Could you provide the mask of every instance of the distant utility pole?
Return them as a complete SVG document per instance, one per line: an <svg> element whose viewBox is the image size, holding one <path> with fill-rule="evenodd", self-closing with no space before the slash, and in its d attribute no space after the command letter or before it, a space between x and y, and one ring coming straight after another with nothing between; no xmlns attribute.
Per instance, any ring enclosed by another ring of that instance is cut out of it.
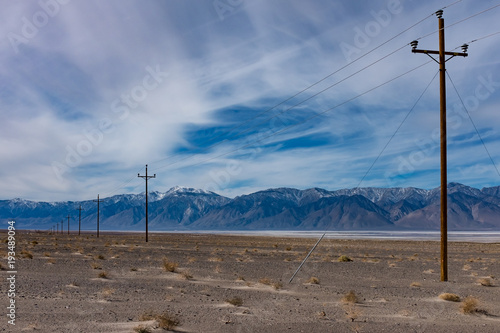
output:
<svg viewBox="0 0 500 333"><path fill-rule="evenodd" d="M68 214L67 218L68 220L68 236L70 233L70 217L72 217Z"/></svg>
<svg viewBox="0 0 500 333"><path fill-rule="evenodd" d="M97 239L99 236L99 220L100 202L104 201L99 199L99 195L98 193L97 200L93 200L93 202L97 202Z"/></svg>
<svg viewBox="0 0 500 333"><path fill-rule="evenodd" d="M63 234L63 232L64 220L61 220L61 234Z"/></svg>
<svg viewBox="0 0 500 333"><path fill-rule="evenodd" d="M439 20L439 51L425 50L417 49L418 41L411 41L412 53L423 53L428 55L440 65L440 132L441 154L441 281L448 281L448 276L447 233L447 145L446 112L446 75L445 62L456 56L460 56L467 57L468 44L462 45L462 53L445 51L444 20L442 17L444 11L439 9L436 13ZM439 55L439 61L430 55L432 54ZM452 56L446 60L445 56Z"/></svg>
<svg viewBox="0 0 500 333"><path fill-rule="evenodd" d="M59 232L59 225L57 222L56 227L56 234L60 233Z"/></svg>
<svg viewBox="0 0 500 333"><path fill-rule="evenodd" d="M146 171L145 176L141 176L139 173L138 176L140 178L144 178L146 183L146 193L145 191L146 199L146 206L145 210L146 218L146 242L148 242L148 179L152 178L156 178L156 174L155 174L152 176L148 176L148 166L146 163Z"/></svg>
<svg viewBox="0 0 500 333"><path fill-rule="evenodd" d="M81 213L82 209L81 204L77 210L79 210L79 226L78 235L80 235L81 231Z"/></svg>

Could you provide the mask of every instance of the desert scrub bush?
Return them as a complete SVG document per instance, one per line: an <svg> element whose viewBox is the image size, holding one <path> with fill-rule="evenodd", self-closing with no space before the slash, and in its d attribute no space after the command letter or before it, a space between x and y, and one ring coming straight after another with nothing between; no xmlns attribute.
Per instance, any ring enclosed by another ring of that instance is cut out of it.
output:
<svg viewBox="0 0 500 333"><path fill-rule="evenodd" d="M235 297L228 299L224 300L228 303L234 306L240 307L239 306L243 305L243 301L241 297L235 296L237 297Z"/></svg>
<svg viewBox="0 0 500 333"><path fill-rule="evenodd" d="M129 271L133 271L133 272L137 271L137 268L133 267L129 269L131 270Z"/></svg>
<svg viewBox="0 0 500 333"><path fill-rule="evenodd" d="M451 293L443 293L439 295L439 298L444 300L447 301L456 302L460 302L460 297L458 295Z"/></svg>
<svg viewBox="0 0 500 333"><path fill-rule="evenodd" d="M282 288L283 286L284 285L280 282L274 282L270 285L276 290L278 290Z"/></svg>
<svg viewBox="0 0 500 333"><path fill-rule="evenodd" d="M105 260L105 257L102 255L98 255L94 258L100 260Z"/></svg>
<svg viewBox="0 0 500 333"><path fill-rule="evenodd" d="M353 290L350 291L344 295L344 297L340 300L345 303L358 303L359 301L358 297L357 296Z"/></svg>
<svg viewBox="0 0 500 333"><path fill-rule="evenodd" d="M33 258L33 254L31 252L24 250L22 250L21 253L20 252L22 258L34 259Z"/></svg>
<svg viewBox="0 0 500 333"><path fill-rule="evenodd" d="M478 307L479 303L478 299L475 298L471 296L467 296L462 302L460 307L461 311L465 314L472 314L480 311Z"/></svg>
<svg viewBox="0 0 500 333"><path fill-rule="evenodd" d="M138 326L134 328L134 332L139 333L151 333L150 327L149 329L147 326L140 326L142 325Z"/></svg>
<svg viewBox="0 0 500 333"><path fill-rule="evenodd" d="M180 325L180 320L174 315L164 312L163 314L159 315L158 314L155 318L158 323L158 327L167 330L172 330L176 328L176 327Z"/></svg>
<svg viewBox="0 0 500 333"><path fill-rule="evenodd" d="M98 278L107 279L109 278L108 273L104 271L103 271L98 274Z"/></svg>
<svg viewBox="0 0 500 333"><path fill-rule="evenodd" d="M477 281L481 286L485 286L489 287L493 286L493 285L490 279L488 278L481 278L483 279L478 279Z"/></svg>
<svg viewBox="0 0 500 333"><path fill-rule="evenodd" d="M190 280L194 277L193 276L190 272L189 270L183 270L180 274L181 277L186 280Z"/></svg>
<svg viewBox="0 0 500 333"><path fill-rule="evenodd" d="M266 285L271 285L272 283L272 281L268 278L261 278L260 280L259 278L259 283Z"/></svg>
<svg viewBox="0 0 500 333"><path fill-rule="evenodd" d="M311 277L306 283L313 284L320 284L320 282L319 278L315 277Z"/></svg>
<svg viewBox="0 0 500 333"><path fill-rule="evenodd" d="M338 261L341 262L350 262L354 261L349 257L344 255L340 255L342 256L339 256Z"/></svg>
<svg viewBox="0 0 500 333"><path fill-rule="evenodd" d="M95 269L99 269L99 270L103 268L98 264L94 262L93 262L91 263L90 264L91 268Z"/></svg>
<svg viewBox="0 0 500 333"><path fill-rule="evenodd" d="M165 271L170 272L176 272L178 265L178 263L169 261L168 259L164 258L163 261L163 267Z"/></svg>

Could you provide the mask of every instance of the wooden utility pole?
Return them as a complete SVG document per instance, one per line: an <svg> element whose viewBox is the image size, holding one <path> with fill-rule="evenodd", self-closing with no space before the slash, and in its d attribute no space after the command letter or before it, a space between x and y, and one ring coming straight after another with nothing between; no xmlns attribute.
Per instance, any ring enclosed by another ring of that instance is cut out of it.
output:
<svg viewBox="0 0 500 333"><path fill-rule="evenodd" d="M61 220L61 234L63 234L63 232L64 220Z"/></svg>
<svg viewBox="0 0 500 333"><path fill-rule="evenodd" d="M79 210L79 226L78 235L80 235L81 231L81 213L82 209L81 204L77 210Z"/></svg>
<svg viewBox="0 0 500 333"><path fill-rule="evenodd" d="M146 198L146 205L145 212L146 216L145 219L146 225L145 229L146 233L146 242L148 242L148 179L152 178L156 178L156 174L155 174L152 176L148 176L148 165L146 165L146 171L145 176L141 176L138 172L138 177L140 178L144 178L146 183L146 190L145 194Z"/></svg>
<svg viewBox="0 0 500 333"><path fill-rule="evenodd" d="M467 57L468 44L462 45L462 53L445 51L444 19L442 18L443 10L439 10L436 12L439 22L439 51L423 50L417 49L418 41L411 41L412 53L423 53L428 55L440 65L440 136L441 154L440 158L441 166L441 198L440 202L441 206L441 281L448 281L448 269L447 260L448 262L447 245L448 242L447 237L447 139L446 116L446 75L445 62L456 56L460 56ZM434 54L439 56L439 61L430 55ZM452 56L446 60L446 56Z"/></svg>
<svg viewBox="0 0 500 333"><path fill-rule="evenodd" d="M69 213L67 217L68 221L68 232L67 232L69 236L70 232L70 217Z"/></svg>
<svg viewBox="0 0 500 333"><path fill-rule="evenodd" d="M104 201L99 199L99 195L98 193L97 200L93 200L93 202L97 202L97 239L99 236L99 222L100 202Z"/></svg>

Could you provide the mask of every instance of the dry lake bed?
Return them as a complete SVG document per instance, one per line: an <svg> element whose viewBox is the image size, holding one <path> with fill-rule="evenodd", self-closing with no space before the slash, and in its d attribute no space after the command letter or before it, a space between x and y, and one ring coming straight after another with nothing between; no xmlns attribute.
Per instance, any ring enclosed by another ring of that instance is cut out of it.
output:
<svg viewBox="0 0 500 333"><path fill-rule="evenodd" d="M150 234L147 244L143 234L123 233L101 233L99 239L93 234L69 235L16 231L15 298L9 298L8 247L6 231L1 233L1 288L0 305L3 310L0 331L28 332L162 332L167 330L179 332L488 332L500 332L500 243L449 242L449 282L440 282L440 242L426 241L324 239L290 284L289 279L317 240L312 238L195 234ZM15 299L15 326L8 323L9 299Z"/></svg>

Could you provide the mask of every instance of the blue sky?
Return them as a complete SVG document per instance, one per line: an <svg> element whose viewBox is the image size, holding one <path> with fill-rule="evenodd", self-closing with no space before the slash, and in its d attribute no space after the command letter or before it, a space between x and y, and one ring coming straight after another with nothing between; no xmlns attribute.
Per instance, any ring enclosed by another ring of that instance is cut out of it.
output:
<svg viewBox="0 0 500 333"><path fill-rule="evenodd" d="M439 146L436 135L439 124L439 90L438 65L423 54L412 54L409 42L420 37L419 49L438 49L436 9L444 8L445 25L460 22L445 29L447 50L500 31L500 9L498 1L413 1L229 0L137 1L127 0L89 1L65 0L15 1L1 0L0 27L0 113L0 199L19 197L39 201L82 200L144 191L144 180L136 177L146 163L157 178L150 181L150 190L165 191L176 185L207 189L231 197L273 187L341 189L360 186L433 188L439 186ZM446 66L494 162L500 169L500 63L500 33L469 44L469 58L455 57ZM499 176L452 86L448 80L449 180L480 188L500 184ZM400 128L371 170L370 167L401 124ZM429 83L429 89L415 105ZM300 92L326 77L310 89ZM396 80L383 84L409 71Z"/></svg>

